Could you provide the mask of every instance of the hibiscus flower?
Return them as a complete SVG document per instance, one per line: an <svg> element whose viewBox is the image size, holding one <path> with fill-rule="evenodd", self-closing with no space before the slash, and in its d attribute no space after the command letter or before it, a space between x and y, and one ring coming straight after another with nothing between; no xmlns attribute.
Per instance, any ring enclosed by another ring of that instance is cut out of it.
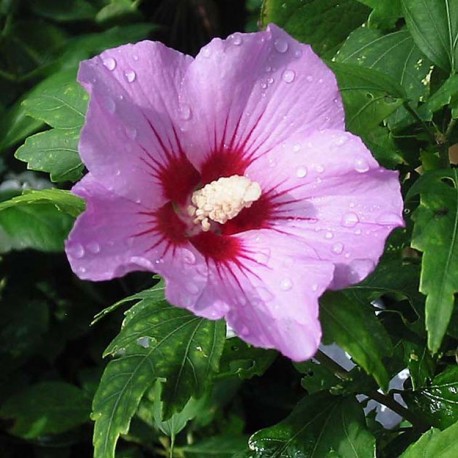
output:
<svg viewBox="0 0 458 458"><path fill-rule="evenodd" d="M318 299L325 290L343 288L364 279L374 268L384 248L385 239L394 227L402 225L402 202L397 173L382 169L359 138L345 131L344 112L335 77L309 46L298 42L273 24L265 31L247 34L236 33L225 40L214 39L193 59L156 42L145 41L116 48L81 63L78 79L90 94L90 102L78 149L89 172L72 190L86 200L86 211L78 218L65 246L73 270L81 279L106 280L137 270L154 271L165 278L167 301L208 319L224 318L240 337L255 346L277 349L295 361L311 358L320 343L321 333L318 315Z"/></svg>

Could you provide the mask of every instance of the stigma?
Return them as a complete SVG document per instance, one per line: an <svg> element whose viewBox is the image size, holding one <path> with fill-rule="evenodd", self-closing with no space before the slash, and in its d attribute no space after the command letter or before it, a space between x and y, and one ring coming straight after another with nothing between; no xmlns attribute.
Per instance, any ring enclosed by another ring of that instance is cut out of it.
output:
<svg viewBox="0 0 458 458"><path fill-rule="evenodd" d="M261 188L259 184L243 176L234 175L229 177L223 177L208 184L202 188L194 192L191 197L191 204L187 209L189 216L194 217L193 222L200 225L203 231L206 232L210 230L212 221L217 223L224 224L229 220L234 218L245 208L249 207L261 197Z"/></svg>

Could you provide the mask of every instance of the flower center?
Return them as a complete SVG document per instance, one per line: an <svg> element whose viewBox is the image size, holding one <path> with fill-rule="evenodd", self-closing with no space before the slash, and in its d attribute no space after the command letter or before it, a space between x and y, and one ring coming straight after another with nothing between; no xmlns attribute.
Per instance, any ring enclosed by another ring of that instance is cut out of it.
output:
<svg viewBox="0 0 458 458"><path fill-rule="evenodd" d="M212 221L223 224L229 220L234 218L245 208L249 207L261 197L261 188L259 184L243 176L234 175L229 177L223 177L206 185L193 193L191 199L192 205L188 205L188 214L194 218L193 223L201 225L203 231L206 232L210 230Z"/></svg>

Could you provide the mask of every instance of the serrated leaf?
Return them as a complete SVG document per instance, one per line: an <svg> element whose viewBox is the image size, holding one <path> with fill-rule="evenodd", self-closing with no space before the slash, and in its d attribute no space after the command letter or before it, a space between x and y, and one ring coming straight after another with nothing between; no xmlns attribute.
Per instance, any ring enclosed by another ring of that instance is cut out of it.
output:
<svg viewBox="0 0 458 458"><path fill-rule="evenodd" d="M305 397L287 418L278 424L270 428L264 429L254 434L249 441L250 448L254 453L249 456L262 458L271 457L298 457L317 458L329 456L368 458L373 458L375 454L375 439L366 428L364 415L361 407L355 399L332 396L320 393Z"/></svg>
<svg viewBox="0 0 458 458"><path fill-rule="evenodd" d="M83 199L82 199L68 191L51 188L52 189L34 190L30 190L26 191L21 195L7 201L0 203L0 213L10 208L26 207L31 206L37 206L51 204L59 211L74 217L78 216L84 210L85 206Z"/></svg>
<svg viewBox="0 0 458 458"><path fill-rule="evenodd" d="M225 324L220 321L210 321L197 317L182 309L172 307L163 298L163 287L160 285L143 292L143 298L128 311L120 333L107 348L105 354L122 355L109 363L104 373L93 403L93 416L96 421L94 436L95 458L113 458L118 435L127 433L130 422L146 390L151 388L157 378L165 379L162 388L163 414L166 421L174 412L181 410L191 396L197 398L203 395L211 384L212 376L217 370L225 339Z"/></svg>
<svg viewBox="0 0 458 458"><path fill-rule="evenodd" d="M285 2L284 0L266 0L263 4L263 9L261 15L261 21L264 26L272 22L283 28L298 40L305 43L311 44L315 51L320 55L327 53L333 55L336 49L346 38L350 32L361 25L367 19L370 9L354 0L293 0Z"/></svg>
<svg viewBox="0 0 458 458"><path fill-rule="evenodd" d="M426 326L428 333L428 348L435 353L439 350L443 338L446 332L454 306L454 295L458 290L458 176L456 168L441 176L437 173L430 175L431 181L422 180L423 188L419 207L411 217L415 223L412 238L412 247L423 252L420 291L427 296L426 301Z"/></svg>
<svg viewBox="0 0 458 458"><path fill-rule="evenodd" d="M78 127L77 129L53 129L31 136L27 138L25 144L18 149L15 154L16 158L27 163L28 169L50 173L51 180L55 182L68 181L76 181L81 178L84 167L80 159L78 152L78 143L80 131Z"/></svg>
<svg viewBox="0 0 458 458"><path fill-rule="evenodd" d="M427 57L434 63L446 71L453 72L458 69L458 3L453 0L402 0L403 11L407 26L418 46Z"/></svg>
<svg viewBox="0 0 458 458"><path fill-rule="evenodd" d="M327 293L320 299L320 319L323 330L323 342L327 344L336 343L352 356L353 360L365 370L368 374L372 375L382 389L387 390L390 378L383 362L383 358L390 355L392 351L392 347L390 339L382 325L377 319L374 312L371 308L363 306L342 293Z"/></svg>
<svg viewBox="0 0 458 458"><path fill-rule="evenodd" d="M87 106L88 96L82 87L75 81L48 88L27 98L22 102L26 113L33 118L40 120L55 128L76 130L82 127Z"/></svg>
<svg viewBox="0 0 458 458"><path fill-rule="evenodd" d="M366 68L353 64L346 64L334 62L328 65L336 76L343 100L346 114L346 123L347 129L357 134L366 134L377 126L392 113L400 107L406 98L405 90L393 79L387 75L373 69Z"/></svg>
<svg viewBox="0 0 458 458"><path fill-rule="evenodd" d="M14 420L14 424L10 431L13 434L28 439L32 439L51 434L56 434L64 432L88 421L90 409L90 401L86 396L84 392L75 386L62 382L45 382L32 386L8 399L0 409L0 417Z"/></svg>
<svg viewBox="0 0 458 458"><path fill-rule="evenodd" d="M409 447L399 458L405 458L455 458L457 454L458 421L443 431L433 428L422 435L420 439Z"/></svg>
<svg viewBox="0 0 458 458"><path fill-rule="evenodd" d="M441 373L432 380L431 384L412 392L404 391L402 396L413 414L423 417L432 425L441 429L447 428L458 421L458 366L454 365L448 367Z"/></svg>

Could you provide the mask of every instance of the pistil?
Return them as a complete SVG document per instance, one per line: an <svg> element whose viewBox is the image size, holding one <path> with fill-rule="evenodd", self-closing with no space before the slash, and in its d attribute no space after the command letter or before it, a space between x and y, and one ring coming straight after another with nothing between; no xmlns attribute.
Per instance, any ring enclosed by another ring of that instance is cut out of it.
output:
<svg viewBox="0 0 458 458"><path fill-rule="evenodd" d="M234 175L229 177L223 177L210 183L193 193L191 199L192 205L188 205L188 214L194 218L193 223L201 225L203 231L206 232L210 230L212 221L217 223L224 224L229 220L234 218L245 208L249 207L261 197L261 188L259 184L243 176Z"/></svg>

